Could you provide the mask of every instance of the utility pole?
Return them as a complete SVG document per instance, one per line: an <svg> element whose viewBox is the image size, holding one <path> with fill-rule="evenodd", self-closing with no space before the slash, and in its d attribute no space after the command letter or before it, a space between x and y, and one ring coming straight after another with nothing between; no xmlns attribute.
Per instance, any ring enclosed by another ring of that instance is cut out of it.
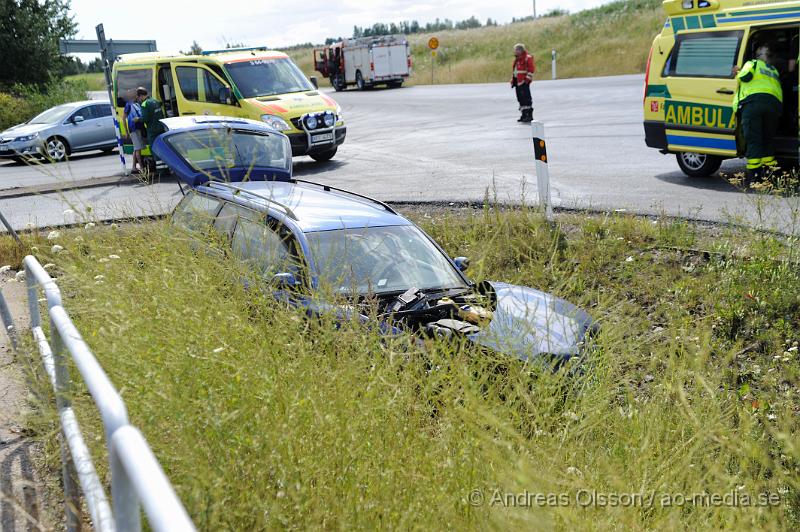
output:
<svg viewBox="0 0 800 532"><path fill-rule="evenodd" d="M537 0L533 0L533 18L535 19L537 18L536 1Z"/></svg>

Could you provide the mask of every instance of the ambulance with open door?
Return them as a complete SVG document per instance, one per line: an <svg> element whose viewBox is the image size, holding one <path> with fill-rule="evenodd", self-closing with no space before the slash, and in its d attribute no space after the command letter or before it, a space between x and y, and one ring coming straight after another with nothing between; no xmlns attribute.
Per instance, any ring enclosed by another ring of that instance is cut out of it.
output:
<svg viewBox="0 0 800 532"><path fill-rule="evenodd" d="M662 3L668 18L661 32L654 40L647 64L644 95L644 124L646 144L664 153L675 154L680 167L688 176L699 177L715 174L724 159L740 157L744 152L744 145L736 126L736 118L732 104L737 85L733 69L752 59L758 46L768 43L774 56L774 65L780 73L783 92L783 112L776 142L776 156L786 164L797 164L798 154L798 37L800 33L800 1L740 0L667 0Z"/></svg>

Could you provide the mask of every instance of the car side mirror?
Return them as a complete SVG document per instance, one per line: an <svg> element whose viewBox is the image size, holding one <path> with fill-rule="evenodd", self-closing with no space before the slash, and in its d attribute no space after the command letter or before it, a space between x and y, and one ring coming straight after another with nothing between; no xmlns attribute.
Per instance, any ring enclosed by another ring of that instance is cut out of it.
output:
<svg viewBox="0 0 800 532"><path fill-rule="evenodd" d="M78 115L71 117L71 122L75 124L83 122L85 120L83 116L79 115Z"/></svg>
<svg viewBox="0 0 800 532"><path fill-rule="evenodd" d="M226 87L221 87L218 92L218 97L219 101L228 104L232 104L231 97L231 92L230 88Z"/></svg>
<svg viewBox="0 0 800 532"><path fill-rule="evenodd" d="M311 76L309 79L313 86L318 89L318 80L316 76Z"/></svg>
<svg viewBox="0 0 800 532"><path fill-rule="evenodd" d="M272 284L275 288L282 289L293 289L298 284L295 275L291 273L287 272L283 272L274 275L272 279Z"/></svg>
<svg viewBox="0 0 800 532"><path fill-rule="evenodd" d="M462 256L454 258L454 262L459 271L464 272L469 268L470 263L470 259Z"/></svg>

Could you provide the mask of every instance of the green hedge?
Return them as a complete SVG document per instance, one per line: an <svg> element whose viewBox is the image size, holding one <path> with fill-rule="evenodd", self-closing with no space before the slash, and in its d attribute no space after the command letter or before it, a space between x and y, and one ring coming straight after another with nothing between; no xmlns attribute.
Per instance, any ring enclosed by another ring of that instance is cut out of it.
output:
<svg viewBox="0 0 800 532"><path fill-rule="evenodd" d="M0 92L0 131L31 119L35 115L49 108L66 102L83 100L87 98L88 84L82 80L58 80L50 83L42 90L30 86L18 84L12 87L9 92Z"/></svg>

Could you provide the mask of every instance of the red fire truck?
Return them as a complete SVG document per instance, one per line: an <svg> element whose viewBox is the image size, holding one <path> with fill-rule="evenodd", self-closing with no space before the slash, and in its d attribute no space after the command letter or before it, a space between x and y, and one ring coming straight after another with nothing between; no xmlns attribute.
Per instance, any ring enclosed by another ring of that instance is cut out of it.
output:
<svg viewBox="0 0 800 532"><path fill-rule="evenodd" d="M356 85L359 91L382 83L391 88L400 87L406 78L410 75L412 63L408 42L404 35L390 35L345 40L314 50L314 61L315 69L330 80L333 87L338 91L344 90L349 85Z"/></svg>

